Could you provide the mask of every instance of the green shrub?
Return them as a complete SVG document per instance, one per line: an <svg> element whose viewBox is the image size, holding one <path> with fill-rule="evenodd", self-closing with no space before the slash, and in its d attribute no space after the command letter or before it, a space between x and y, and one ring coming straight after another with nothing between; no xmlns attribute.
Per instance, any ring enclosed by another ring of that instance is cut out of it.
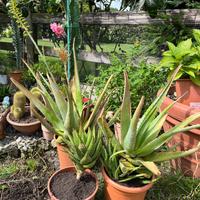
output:
<svg viewBox="0 0 200 200"><path fill-rule="evenodd" d="M132 101L133 109L134 110L138 104L141 97L143 94L145 97L145 104L144 109L146 109L150 104L155 97L158 91L165 82L167 77L165 71L155 72L156 65L147 64L142 60L137 67L132 65L131 59L126 56L120 57L113 54L112 65L110 66L101 65L98 69L99 71L99 75L100 76L96 77L90 75L88 78L88 83L91 84L95 78L95 87L97 96L105 84L106 81L111 74L114 74L115 76L108 91L109 94L113 91L112 98L110 98L108 105L109 109L115 111L121 104L123 93L124 82L123 71L127 71L129 76L131 92L131 97Z"/></svg>
<svg viewBox="0 0 200 200"><path fill-rule="evenodd" d="M65 77L64 69L63 65L59 59L55 59L49 58L47 61L47 63L50 68L50 70L54 76L55 77L59 80L60 80ZM23 81L25 85L29 88L33 85L35 84L35 79L32 75L30 71L27 68L23 74ZM45 75L47 72L46 65L41 61L39 61L39 62L31 66L32 70L35 72L39 72Z"/></svg>

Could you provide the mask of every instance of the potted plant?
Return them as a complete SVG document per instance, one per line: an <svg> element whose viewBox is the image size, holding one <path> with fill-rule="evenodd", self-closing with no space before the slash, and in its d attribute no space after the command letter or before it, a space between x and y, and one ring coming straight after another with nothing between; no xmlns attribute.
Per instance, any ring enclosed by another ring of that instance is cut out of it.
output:
<svg viewBox="0 0 200 200"><path fill-rule="evenodd" d="M6 95L3 99L2 103L0 105L0 140L4 138L5 136L5 131L4 131L6 124L7 120L6 122L6 117L9 111L9 109L10 103L8 95L7 97Z"/></svg>
<svg viewBox="0 0 200 200"><path fill-rule="evenodd" d="M108 124L103 117L99 119L99 125L105 136L104 146L102 156L102 161L104 166L103 170L103 174L105 185L105 192L106 200L112 200L119 199L128 200L132 199L143 200L147 191L151 188L153 183L157 178L161 174L156 164L168 160L189 155L200 149L200 142L195 148L182 152L175 152L171 150L166 151L162 148L165 143L171 140L172 136L181 131L184 132L195 128L199 128L200 124L188 126L191 122L200 117L200 113L197 113L189 117L182 122L178 124L173 128L164 133L160 134L162 126L166 119L168 110L173 107L173 103L171 104L160 113L157 115L158 109L162 103L169 89L173 79L176 74L177 70L176 70L170 81L141 117L140 116L144 102L144 97L142 97L132 117L131 114L131 105L128 78L127 74L125 72L125 79L124 96L121 108L121 121L120 119L121 132L115 137Z"/></svg>
<svg viewBox="0 0 200 200"><path fill-rule="evenodd" d="M19 91L15 93L13 99L13 105L11 106L11 110L8 114L7 117L7 121L18 131L24 134L29 135L30 135L36 132L40 127L40 121L35 117L33 112L34 106L31 101L30 106L26 106L26 96L20 91ZM39 90L37 89L39 88L32 88L31 90L32 96L33 94L35 98L39 99L41 95Z"/></svg>
<svg viewBox="0 0 200 200"><path fill-rule="evenodd" d="M188 105L195 102L200 102L200 94L199 90L200 82L200 67L199 69L200 61L200 30L195 29L193 30L193 34L195 41L196 42L192 42L192 39L188 39L184 41L181 41L176 47L173 43L169 42L168 43L169 50L163 53L163 57L158 68L162 68L166 67L169 72L169 78L178 66L182 66L180 70L177 74L175 78L176 82L176 94L178 99L181 96L183 96L180 100L181 103Z"/></svg>
<svg viewBox="0 0 200 200"><path fill-rule="evenodd" d="M94 167L100 155L102 147L102 137L101 132L96 132L95 128L93 129L88 129L88 131L84 131L83 129L78 132L74 130L72 134L67 138L64 139L68 147L67 150L74 164L74 167L70 167L62 169L53 174L48 183L48 189L49 195L51 199L64 199L69 198L73 199L74 196L78 197L78 199L86 199L88 200L93 199L98 189L98 182L95 174L90 171L91 168ZM64 186L61 181L64 180ZM62 180L60 179L62 175ZM76 170L76 174L74 173ZM69 187L70 184L70 189Z"/></svg>

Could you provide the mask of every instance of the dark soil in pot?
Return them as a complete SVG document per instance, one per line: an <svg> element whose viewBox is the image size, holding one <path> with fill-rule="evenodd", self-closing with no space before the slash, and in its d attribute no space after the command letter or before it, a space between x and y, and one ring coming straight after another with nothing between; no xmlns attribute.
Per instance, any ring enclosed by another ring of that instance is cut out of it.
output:
<svg viewBox="0 0 200 200"><path fill-rule="evenodd" d="M14 118L13 114L11 112L10 117L10 118L13 122L22 123L28 124L31 123L38 121L37 119L31 116L30 117L30 112L28 111L26 111L21 119L17 120L19 119Z"/></svg>
<svg viewBox="0 0 200 200"><path fill-rule="evenodd" d="M60 200L82 200L86 198L95 191L95 180L90 174L84 173L78 181L76 178L76 173L74 172L62 172L53 177L51 184L51 190L52 192L55 196L57 198Z"/></svg>

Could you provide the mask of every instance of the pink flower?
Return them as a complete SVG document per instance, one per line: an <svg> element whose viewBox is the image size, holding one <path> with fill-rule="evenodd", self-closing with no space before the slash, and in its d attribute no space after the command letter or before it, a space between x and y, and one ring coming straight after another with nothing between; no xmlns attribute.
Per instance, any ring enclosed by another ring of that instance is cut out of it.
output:
<svg viewBox="0 0 200 200"><path fill-rule="evenodd" d="M52 33L53 31L55 35L59 38L65 35L65 33L64 29L61 24L57 24L55 21L54 23L50 24L50 28L52 31Z"/></svg>

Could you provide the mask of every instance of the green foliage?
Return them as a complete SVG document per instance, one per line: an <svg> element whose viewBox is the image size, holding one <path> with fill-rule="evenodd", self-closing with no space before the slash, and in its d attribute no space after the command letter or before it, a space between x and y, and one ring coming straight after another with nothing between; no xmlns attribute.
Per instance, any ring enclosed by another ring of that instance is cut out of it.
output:
<svg viewBox="0 0 200 200"><path fill-rule="evenodd" d="M33 172L36 170L39 164L37 160L33 159L27 159L26 162L26 164L28 171Z"/></svg>
<svg viewBox="0 0 200 200"><path fill-rule="evenodd" d="M65 73L63 73L64 69L64 68L61 61L57 59L47 59L47 63L51 72L55 78L59 81L62 81L60 80L65 79ZM28 87L29 87L35 84L35 79L31 72L29 70L25 70L23 74L23 83ZM47 74L48 69L47 69L46 65L43 61L39 61L39 62L31 66L31 69L35 72L33 73L39 72L44 75Z"/></svg>
<svg viewBox="0 0 200 200"><path fill-rule="evenodd" d="M13 164L6 165L0 168L0 179L3 179L11 176L16 173L17 173L17 172L19 169L15 163Z"/></svg>
<svg viewBox="0 0 200 200"><path fill-rule="evenodd" d="M97 161L98 160L102 150L102 135L100 131L96 133L95 129L93 128L92 130L90 129L86 132L80 129L79 132L75 131L73 133L70 139L67 143L68 148L66 150L69 154L73 162L76 163L76 167L79 172L80 170L80 174L84 169L90 169L94 167Z"/></svg>
<svg viewBox="0 0 200 200"><path fill-rule="evenodd" d="M125 81L123 102L120 108L121 112L120 127L121 129L119 134L115 136L110 129L108 124L103 117L99 119L99 125L105 136L104 149L102 156L102 161L109 176L120 182L127 182L134 179L139 180L141 184L146 184L152 181L153 175L158 176L161 174L155 163L157 163L176 158L187 156L199 150L200 148L200 143L194 148L187 151L182 151L178 152L169 150L170 151L162 151L161 147L167 142L176 134L180 132L184 132L200 127L200 124L194 125L188 125L193 121L200 117L200 113L195 114L187 118L179 124L164 133L160 134L160 132L167 116L167 112L171 109L174 104L174 102L157 115L157 113L171 85L176 74L181 67L177 68L168 84L165 86L157 97L141 116L141 112L144 104L144 97L142 97L133 115L130 112L131 105L128 76L125 72L124 77Z"/></svg>
<svg viewBox="0 0 200 200"><path fill-rule="evenodd" d="M10 86L6 85L0 85L0 103L2 101L5 96L10 96L11 92Z"/></svg>
<svg viewBox="0 0 200 200"><path fill-rule="evenodd" d="M95 77L95 88L97 96L102 89L105 83L109 76L113 74L114 77L108 90L108 94L112 92L112 98L109 99L108 106L110 110L115 111L121 104L122 99L123 95L124 82L123 75L123 71L127 71L129 75L131 92L132 110L134 110L139 102L141 96L145 96L146 102L145 100L144 110L149 106L151 102L155 97L158 90L159 90L166 80L166 72L164 71L155 72L156 65L147 64L143 61L139 62L138 66L133 66L132 61L129 56L121 56L121 58L113 54L112 59L112 66L107 66L103 65L99 67L99 73L98 77L90 76L88 78L88 82L91 84Z"/></svg>
<svg viewBox="0 0 200 200"><path fill-rule="evenodd" d="M32 109L34 114L41 122L48 129L57 135L60 142L63 142L73 159L75 163L77 170L77 179L85 168L83 167L93 167L97 160L99 156L99 151L95 151L95 149L101 149L101 137L97 137L97 132L91 133L88 129L95 130L97 125L97 120L102 114L105 108L106 103L108 98L106 94L107 89L112 77L109 78L102 92L97 99L94 106L87 106L82 102L83 98L81 92L75 51L73 52L74 58L74 77L70 81L66 79L66 87L61 89L59 87L55 79L50 70L49 69L46 75L47 79L40 73L35 74L29 66L29 69L36 80L38 86L43 96L44 102L40 100L34 95L30 92L24 87L13 79L12 81L21 91L40 112L38 112L34 109ZM86 139L86 135L91 135L93 142L89 143L85 150L91 159L92 160L88 161L88 156L86 159L84 154L77 154L81 144L83 144ZM83 159L87 161L83 161L80 167L79 161ZM75 44L73 49L75 50ZM96 142L94 142L94 137ZM90 153L94 152L94 154Z"/></svg>
<svg viewBox="0 0 200 200"><path fill-rule="evenodd" d="M5 74L9 73L12 69L13 71L13 66L15 66L15 60L12 58L14 57L13 53L9 52L8 53L4 51L0 51L0 65L1 65L0 69L0 73L3 74Z"/></svg>
<svg viewBox="0 0 200 200"><path fill-rule="evenodd" d="M176 47L172 42L168 42L168 46L169 50L163 53L163 57L158 68L159 69L163 67L167 68L169 72L169 78L172 75L178 66L182 66L180 70L177 74L175 78L176 79L187 77L188 78L189 77L195 84L200 85L200 77L199 73L200 69L200 40L200 31L196 29L193 30L193 35L197 43L193 43L191 38L180 42Z"/></svg>

